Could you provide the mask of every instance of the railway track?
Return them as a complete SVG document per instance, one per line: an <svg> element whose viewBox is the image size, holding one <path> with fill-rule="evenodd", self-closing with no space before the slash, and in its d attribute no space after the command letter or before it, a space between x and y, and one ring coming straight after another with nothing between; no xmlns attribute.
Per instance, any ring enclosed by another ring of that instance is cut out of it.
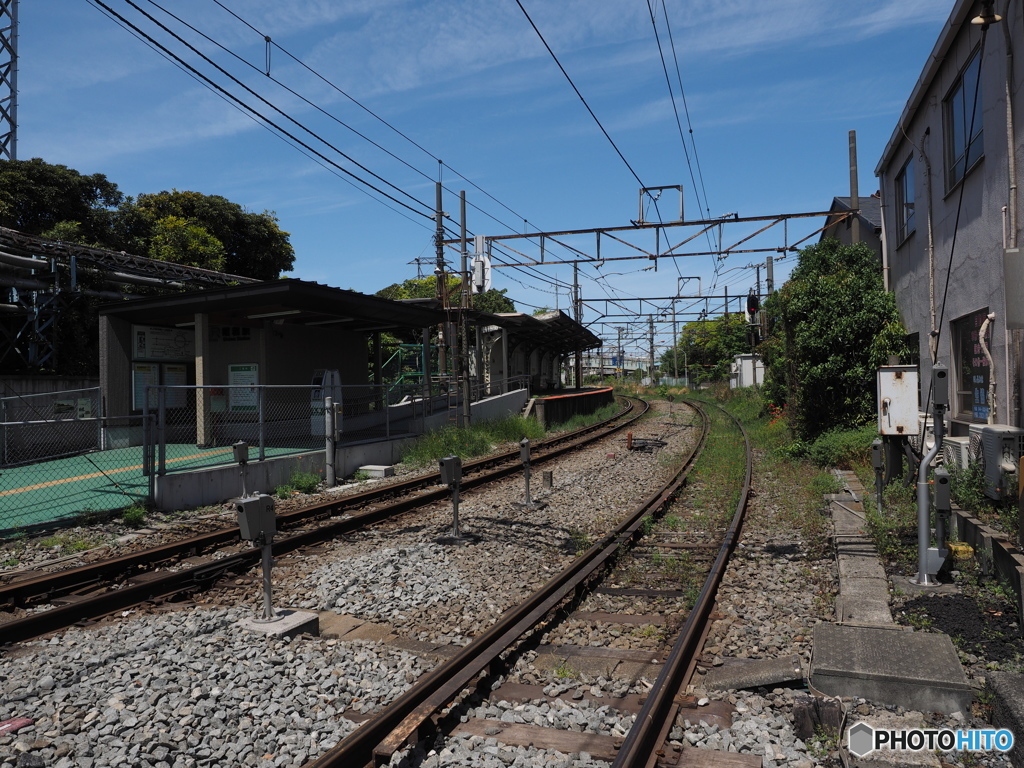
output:
<svg viewBox="0 0 1024 768"><path fill-rule="evenodd" d="M9 610L47 603L55 605L51 609L34 611L8 621L0 620L0 636L5 643L17 642L85 622L147 602L162 601L206 589L226 575L244 572L260 561L260 550L240 544L238 526L230 526L134 553L54 573L21 574L22 578L0 585L0 605L7 605ZM350 533L447 498L449 489L437 487L438 473L434 473L296 510L279 516L278 528L289 533L274 540L273 551L275 558ZM531 463L541 465L633 425L648 411L648 403L621 398L623 410L609 420L539 442L532 448ZM522 471L518 449L465 463L462 488L467 491Z"/></svg>
<svg viewBox="0 0 1024 768"><path fill-rule="evenodd" d="M622 768L655 765L695 765L694 756L665 742L679 711L695 704L680 695L693 671L721 577L738 537L749 494L752 460L750 446L742 427L735 421L735 432L745 442L745 461L736 506L711 547L705 534L685 540L671 531L653 531L653 520L666 512L684 486L708 434L708 420L705 415L700 439L667 483L628 513L619 525L523 602L505 611L498 622L476 637L469 645L416 682L410 689L312 764L312 768L393 765L396 754L423 744L439 744L442 735L570 752L584 752ZM550 702L559 697L543 687L506 682L511 671L527 657L535 660L547 654L567 664L599 661L607 666L632 664L635 678L650 676L656 680L646 693L598 699L599 705L634 714L634 725L624 734L566 732L531 723L468 717L465 713L487 708L486 701L505 700ZM675 642L639 651L564 645L552 641L560 627L573 620L652 626L666 617L581 611L582 600L602 583L601 591L623 598L657 597L691 603L679 621L663 621ZM649 562L658 550L707 556L706 576L694 597L689 590L668 588L662 579L651 586L622 586L622 575L633 571L637 562ZM735 755L730 765L761 764ZM710 709L704 715L725 718L729 714Z"/></svg>

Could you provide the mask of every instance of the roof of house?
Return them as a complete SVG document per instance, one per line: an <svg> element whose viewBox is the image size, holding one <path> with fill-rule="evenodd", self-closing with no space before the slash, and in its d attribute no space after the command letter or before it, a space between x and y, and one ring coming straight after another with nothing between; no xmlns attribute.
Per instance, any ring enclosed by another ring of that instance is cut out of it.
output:
<svg viewBox="0 0 1024 768"><path fill-rule="evenodd" d="M877 230L881 230L882 220L880 206L880 198L872 196L860 196L858 200L859 218L873 227ZM830 212L840 212L852 210L852 197L834 197L830 208Z"/></svg>

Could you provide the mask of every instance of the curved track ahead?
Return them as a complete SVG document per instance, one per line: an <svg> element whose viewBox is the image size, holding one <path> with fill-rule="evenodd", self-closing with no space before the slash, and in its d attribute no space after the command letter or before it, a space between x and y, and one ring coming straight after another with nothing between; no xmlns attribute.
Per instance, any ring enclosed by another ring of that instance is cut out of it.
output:
<svg viewBox="0 0 1024 768"><path fill-rule="evenodd" d="M598 578L624 547L642 536L646 518L665 509L681 489L704 444L710 423L697 402L689 403L703 415L703 433L689 456L662 489L645 500L613 531L523 603L505 613L500 620L458 654L418 681L414 686L328 752L311 764L311 768L349 768L356 766L388 764L395 753L433 728L433 717L485 673L504 664L503 657L567 599ZM734 419L743 436L745 445L745 477L736 511L696 603L666 663L615 760L617 768L638 768L652 764L664 741L674 715L673 698L686 685L727 561L735 546L746 509L752 469L752 450L744 428Z"/></svg>

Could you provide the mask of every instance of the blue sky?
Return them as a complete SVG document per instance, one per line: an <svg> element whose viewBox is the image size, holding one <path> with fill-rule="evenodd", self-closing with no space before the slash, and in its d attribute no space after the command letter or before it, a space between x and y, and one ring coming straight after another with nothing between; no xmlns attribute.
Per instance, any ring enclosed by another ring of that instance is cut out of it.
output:
<svg viewBox="0 0 1024 768"><path fill-rule="evenodd" d="M162 0L160 4L215 42L204 39L145 0L132 0L331 146L322 143L249 95L123 0L102 2L330 159L410 206L413 211L380 197L323 160L316 163L130 34L87 0L34 0L20 5L19 156L68 165L84 173L104 173L127 194L174 189L220 194L254 211L274 210L297 252L293 276L369 293L417 274L416 259L432 260L434 184L440 171L451 228L458 230L458 190L467 190L470 231L488 235L626 225L637 216L639 178L647 186L683 184L687 220L737 213L742 217L827 210L833 196L849 193L848 130L857 130L862 196L878 188L872 170L953 4L950 0L864 0L855 4L817 0L649 0L520 0L625 158L624 164L559 70L515 0L273 0L220 0L248 26L212 0ZM733 254L722 261L708 255L659 260L656 272L647 260L613 261L580 269L583 298L672 296L683 276L700 276L704 293L739 295L751 288L762 255ZM494 280L524 310L569 305L572 268L566 265L529 270L495 269ZM653 7L691 159L687 163L648 9ZM600 310L589 309L583 319L606 338L629 318L599 318ZM824 224L817 218L789 225L785 242L793 243ZM657 207L665 221L677 217L676 193L666 193ZM774 247L784 244L778 226L749 245ZM635 249L605 241L603 257L638 255ZM300 95L292 95L266 76L266 34L272 38L270 75ZM753 231L734 224L723 228L725 245ZM670 343L671 323L658 319L657 343ZM784 279L796 258L791 256L776 265L776 283ZM538 245L515 240L508 244L536 259ZM548 242L547 260L567 258L570 253ZM673 245L697 229L665 230ZM593 236L569 243L594 256ZM631 239L632 243L653 251L652 232ZM712 250L713 241L698 238L686 248ZM676 59L685 95L685 113L676 78ZM669 46L666 7L677 58Z"/></svg>

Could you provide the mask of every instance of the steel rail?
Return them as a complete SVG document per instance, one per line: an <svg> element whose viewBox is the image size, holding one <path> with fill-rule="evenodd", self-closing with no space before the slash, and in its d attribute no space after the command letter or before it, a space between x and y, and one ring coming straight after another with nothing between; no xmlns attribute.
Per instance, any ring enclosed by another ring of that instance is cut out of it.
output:
<svg viewBox="0 0 1024 768"><path fill-rule="evenodd" d="M254 547L198 567L168 572L146 574L145 580L76 601L72 604L34 613L0 625L0 644L23 641L84 621L91 620L142 602L205 586L225 573L247 570L260 561L262 550ZM274 541L271 552L277 556L345 534L434 502L446 500L450 494L449 488L441 487L413 496L408 496L395 502ZM532 459L533 463L544 463L623 428L634 422L647 412L649 405L635 416L598 435L583 436L550 449ZM463 479L462 490L468 490L518 472L522 465L518 461ZM238 528L230 528L214 533L220 537L237 538ZM138 563L146 552L117 559ZM519 456L519 450L502 455L507 458ZM473 463L479 465L495 459L491 458ZM614 418L634 410L632 406ZM12 592L19 582L6 588ZM62 579L64 573L52 575ZM578 435L584 429L569 434ZM322 506L335 506L334 502Z"/></svg>
<svg viewBox="0 0 1024 768"><path fill-rule="evenodd" d="M738 539L748 503L752 472L752 450L748 434L742 424L724 409L719 406L737 425L743 437L746 449L745 479L737 506L730 525L711 570L670 654L617 754L612 768L643 768L653 764L662 749L666 725L673 712L674 699L686 681L691 662L699 651L704 629L714 606L718 588Z"/></svg>
<svg viewBox="0 0 1024 768"><path fill-rule="evenodd" d="M533 629L546 616L611 563L622 548L641 533L647 515L664 507L672 500L686 481L691 467L704 444L710 426L705 413L697 407L704 421L699 439L679 469L665 485L642 502L616 529L580 556L560 573L522 603L507 610L496 623L457 654L423 677L385 709L366 722L334 748L310 764L306 768L352 768L359 766L388 764L393 754L401 749L421 731L435 713L450 703L484 671L501 662L501 656Z"/></svg>
<svg viewBox="0 0 1024 768"><path fill-rule="evenodd" d="M240 539L237 525L224 528L122 556L57 572L0 584L0 604L20 605L37 596L52 596L61 592L131 573L146 566L198 552L211 547L229 544ZM437 484L439 472L423 476L281 514L277 518L279 529L295 527L313 519L335 516L348 510L359 508ZM536 461L542 462L548 451L561 444L574 444L589 434L632 412L634 403L627 400L627 407L610 419L539 442ZM463 466L467 474L519 459L519 448L507 452L470 461ZM626 425L622 424L606 430L610 433ZM463 482L464 487L471 487L468 479ZM0 572L0 583L7 575Z"/></svg>

